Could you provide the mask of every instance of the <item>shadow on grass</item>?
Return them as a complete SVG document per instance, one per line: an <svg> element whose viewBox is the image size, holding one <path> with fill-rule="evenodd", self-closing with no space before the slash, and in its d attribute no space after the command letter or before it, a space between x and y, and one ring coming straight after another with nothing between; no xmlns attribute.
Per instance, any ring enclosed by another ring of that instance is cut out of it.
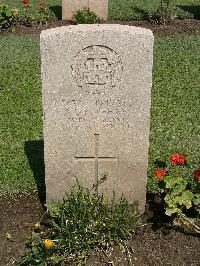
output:
<svg viewBox="0 0 200 266"><path fill-rule="evenodd" d="M58 20L62 20L62 6L50 6L49 8L55 15Z"/></svg>
<svg viewBox="0 0 200 266"><path fill-rule="evenodd" d="M154 167L160 168L164 168L167 167L167 164L164 162L160 160L155 160L154 163Z"/></svg>
<svg viewBox="0 0 200 266"><path fill-rule="evenodd" d="M189 6L183 5L180 5L176 6L180 9L181 9L186 12L188 12L192 14L193 14L193 18L196 19L200 19L200 5L187 5Z"/></svg>
<svg viewBox="0 0 200 266"><path fill-rule="evenodd" d="M24 149L29 162L30 167L32 171L37 185L38 193L39 198L41 203L44 204L46 200L45 178L44 156L44 144L43 140L32 140L34 141L29 141L25 142Z"/></svg>
<svg viewBox="0 0 200 266"><path fill-rule="evenodd" d="M144 20L149 20L150 16L150 13L149 12L144 10L144 9L136 7L135 7L133 8L132 8L135 12L141 15L141 19Z"/></svg>

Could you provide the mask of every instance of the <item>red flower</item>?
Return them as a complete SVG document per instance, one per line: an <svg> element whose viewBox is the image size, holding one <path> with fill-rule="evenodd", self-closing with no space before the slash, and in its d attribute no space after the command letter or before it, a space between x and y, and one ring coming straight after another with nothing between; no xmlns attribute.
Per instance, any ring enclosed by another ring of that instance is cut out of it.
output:
<svg viewBox="0 0 200 266"><path fill-rule="evenodd" d="M194 170L194 174L196 178L197 181L200 181L200 169L196 169L198 170Z"/></svg>
<svg viewBox="0 0 200 266"><path fill-rule="evenodd" d="M24 5L28 5L29 4L29 0L22 0L22 2Z"/></svg>
<svg viewBox="0 0 200 266"><path fill-rule="evenodd" d="M158 181L162 181L164 177L164 176L168 174L168 170L157 170L155 173L156 178Z"/></svg>
<svg viewBox="0 0 200 266"><path fill-rule="evenodd" d="M171 158L171 164L174 165L184 165L185 163L185 158L183 154L173 154Z"/></svg>
<svg viewBox="0 0 200 266"><path fill-rule="evenodd" d="M43 9L45 8L45 3L44 2L40 2L40 8Z"/></svg>

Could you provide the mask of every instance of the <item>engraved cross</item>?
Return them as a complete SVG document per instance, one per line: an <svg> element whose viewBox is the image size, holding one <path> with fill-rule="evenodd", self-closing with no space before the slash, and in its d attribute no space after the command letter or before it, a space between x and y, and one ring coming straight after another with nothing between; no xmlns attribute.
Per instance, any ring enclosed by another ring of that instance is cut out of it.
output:
<svg viewBox="0 0 200 266"><path fill-rule="evenodd" d="M86 157L78 156L74 156L74 158L78 161L92 161L94 162L95 178L95 183L94 185L96 189L97 194L98 192L98 187L99 181L98 177L99 173L99 161L118 161L118 157L110 156L99 156L99 134L94 134L95 138L95 155L93 156L84 156Z"/></svg>
<svg viewBox="0 0 200 266"><path fill-rule="evenodd" d="M108 64L108 59L104 58L91 58L87 60L86 65L86 69L84 72L84 77L86 84L95 85L104 85L111 80L111 71L109 63Z"/></svg>

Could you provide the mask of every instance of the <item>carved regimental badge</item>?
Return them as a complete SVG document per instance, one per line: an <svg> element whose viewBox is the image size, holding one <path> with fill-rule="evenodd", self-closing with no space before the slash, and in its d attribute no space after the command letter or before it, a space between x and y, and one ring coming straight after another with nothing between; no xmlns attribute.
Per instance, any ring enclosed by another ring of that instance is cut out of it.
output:
<svg viewBox="0 0 200 266"><path fill-rule="evenodd" d="M115 51L107 47L95 45L91 46L85 48L80 51L74 59L72 66L72 75L76 84L80 87L85 91L89 93L95 94L99 94L104 93L113 87L115 87L119 82L121 80L122 70L123 69L121 60Z"/></svg>

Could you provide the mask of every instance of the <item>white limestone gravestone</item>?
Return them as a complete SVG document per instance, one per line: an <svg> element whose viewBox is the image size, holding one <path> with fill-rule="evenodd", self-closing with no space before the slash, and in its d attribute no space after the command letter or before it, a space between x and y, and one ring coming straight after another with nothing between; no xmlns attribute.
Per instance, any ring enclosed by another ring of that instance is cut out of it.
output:
<svg viewBox="0 0 200 266"><path fill-rule="evenodd" d="M150 113L153 54L153 35L150 30L128 26L116 25L105 25L83 25L63 27L48 30L41 32L41 46L44 128L44 145L45 173L47 200L56 199L62 199L71 186L78 180L81 185L91 188L98 188L99 193L104 193L105 197L111 198L114 190L117 198L121 198L122 193L129 201L137 200L140 212L144 212L145 202L148 158Z"/></svg>
<svg viewBox="0 0 200 266"><path fill-rule="evenodd" d="M62 19L65 20L72 20L73 18L73 13L78 10L85 7L90 9L90 10L94 11L97 16L104 20L107 20L108 16L108 0L62 0Z"/></svg>

